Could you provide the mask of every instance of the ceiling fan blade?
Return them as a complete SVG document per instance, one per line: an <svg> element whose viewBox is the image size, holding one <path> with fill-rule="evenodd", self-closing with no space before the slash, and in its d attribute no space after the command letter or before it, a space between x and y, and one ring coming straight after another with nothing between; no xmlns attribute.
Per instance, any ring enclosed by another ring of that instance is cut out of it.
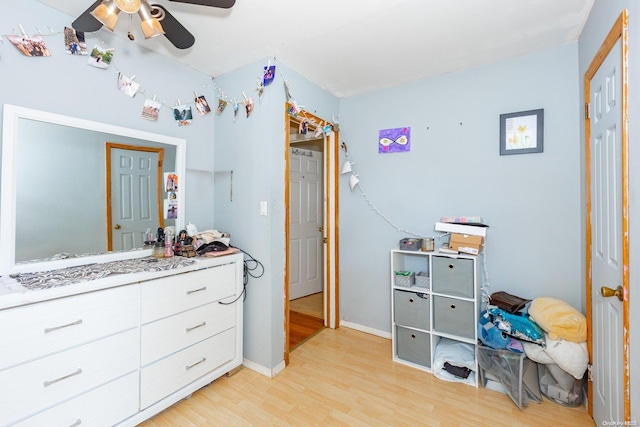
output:
<svg viewBox="0 0 640 427"><path fill-rule="evenodd" d="M72 22L72 26L76 31L87 32L94 32L98 30L104 25L89 13L94 10L101 2L101 0L97 0L93 5L88 8L85 12Z"/></svg>
<svg viewBox="0 0 640 427"><path fill-rule="evenodd" d="M169 0L176 2L192 4L212 7L223 8L230 8L234 5L236 0Z"/></svg>
<svg viewBox="0 0 640 427"><path fill-rule="evenodd" d="M186 49L192 46L195 42L195 37L172 15L162 6L157 4L153 4L151 9L160 8L164 14L164 16L160 21L162 27L165 33L165 37L178 49Z"/></svg>

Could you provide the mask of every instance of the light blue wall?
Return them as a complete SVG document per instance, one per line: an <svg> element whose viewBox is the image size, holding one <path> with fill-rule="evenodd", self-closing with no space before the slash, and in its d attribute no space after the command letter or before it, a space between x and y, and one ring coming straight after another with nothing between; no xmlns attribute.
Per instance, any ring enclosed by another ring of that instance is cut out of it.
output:
<svg viewBox="0 0 640 427"><path fill-rule="evenodd" d="M248 119L242 106L235 123L230 105L215 121L215 168L216 172L215 201L215 216L217 229L231 232L231 243L246 251L264 265L264 276L258 279L251 278L247 287L247 298L245 302L245 329L244 342L246 359L268 368L273 368L283 361L284 347L284 225L286 209L284 205L285 171L285 95L283 75L287 81L294 99L307 110L320 117L330 119L338 113L338 100L285 65L277 62L278 71L274 82L266 88L260 102L255 91L256 81L269 59L265 59L216 78L216 84L228 96L243 100L242 94L255 97L255 108ZM260 201L268 201L268 216L259 216Z"/></svg>
<svg viewBox="0 0 640 427"><path fill-rule="evenodd" d="M637 291L640 285L640 242L637 237L640 233L639 213L640 209L640 150L638 144L638 138L640 122L637 118L640 111L640 85L640 55L637 51L640 47L640 5L637 1L621 0L596 0L590 15L579 40L579 66L581 105L584 101L583 77L594 57L614 23L624 8L629 11L629 49L628 53L629 79L629 126L628 130L629 144L629 166L630 172L629 181L629 256L630 264L629 273L630 277L629 290L629 311L630 361L637 360L640 356L640 318L637 314L640 301ZM631 420L640 420L640 390L637 363L630 363L630 390ZM580 120L581 138L584 139L584 120ZM583 161L580 170L585 170ZM583 151L580 157L584 157Z"/></svg>
<svg viewBox="0 0 640 427"><path fill-rule="evenodd" d="M24 0L5 7L0 15L0 35L11 34L21 23L28 35L37 34L36 28L47 34L50 28L61 33L43 37L51 52L52 57L24 57L5 37L0 47L0 104L11 104L186 139L187 143L187 168L193 169L187 173L186 181L195 181L203 173L198 170L210 171L186 189L186 221L193 221L200 229L213 228L213 184L210 173L213 169L213 114L200 119L195 112L192 126L178 127L172 117L170 108L161 108L159 122L153 122L140 118L145 97L140 94L132 99L117 90L117 70L135 78L149 96L157 95L157 100L172 105L179 99L185 104L193 101L194 90L204 94L212 101L215 97L209 77L152 52L105 30L98 33L104 44L93 35L87 34L87 45L90 50L96 43L104 48L115 48L115 61L107 71L87 65L87 56L70 56L64 52L62 30L75 19L34 0Z"/></svg>
<svg viewBox="0 0 640 427"><path fill-rule="evenodd" d="M423 235L437 235L433 226L442 216L479 215L489 226L486 249L491 292L502 290L527 298L550 296L562 299L578 308L582 306L581 256L582 234L581 227L579 109L577 42L550 50L371 93L342 99L340 103L341 139L347 143L350 157L367 198L398 227ZM342 319L386 332L390 331L389 251L408 233L398 232L370 208L357 190L349 192L348 178L343 177L340 186L340 295ZM544 108L544 153L499 156L499 114ZM378 155L377 138L379 129L411 126L411 152Z"/></svg>

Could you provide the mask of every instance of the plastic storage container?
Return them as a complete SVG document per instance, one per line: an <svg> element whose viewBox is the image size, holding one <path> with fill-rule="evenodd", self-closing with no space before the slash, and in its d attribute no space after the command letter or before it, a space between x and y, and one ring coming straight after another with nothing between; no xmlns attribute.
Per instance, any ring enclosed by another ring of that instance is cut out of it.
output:
<svg viewBox="0 0 640 427"><path fill-rule="evenodd" d="M477 345L477 356L479 371L479 380L483 387L506 393L520 409L528 405L529 400L540 402L541 400L536 363L526 358L525 354L502 349L494 349L489 347Z"/></svg>
<svg viewBox="0 0 640 427"><path fill-rule="evenodd" d="M570 374L563 370L557 364L546 364L548 365L538 364L538 370L540 389L543 395L550 400L564 406L576 407L583 404L584 392L584 383L586 375L582 378L577 380Z"/></svg>

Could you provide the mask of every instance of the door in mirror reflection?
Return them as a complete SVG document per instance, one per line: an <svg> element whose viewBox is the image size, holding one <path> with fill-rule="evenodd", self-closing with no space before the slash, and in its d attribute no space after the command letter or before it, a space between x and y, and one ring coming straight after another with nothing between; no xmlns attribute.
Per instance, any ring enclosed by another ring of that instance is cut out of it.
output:
<svg viewBox="0 0 640 427"><path fill-rule="evenodd" d="M144 246L144 235L148 229L154 232L159 227L164 227L162 211L161 192L162 163L165 150L161 148L130 146L121 144L107 143L107 211L108 249L117 251L134 249Z"/></svg>

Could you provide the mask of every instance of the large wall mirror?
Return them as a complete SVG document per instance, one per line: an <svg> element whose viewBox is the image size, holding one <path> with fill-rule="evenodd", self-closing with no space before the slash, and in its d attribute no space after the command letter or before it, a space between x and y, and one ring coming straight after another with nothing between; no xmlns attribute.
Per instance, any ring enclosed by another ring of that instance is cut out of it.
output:
<svg viewBox="0 0 640 427"><path fill-rule="evenodd" d="M69 266L149 255L150 249L144 249L144 234L148 228L155 235L158 227L175 226L176 230L184 228L184 187L186 148L186 140L4 104L2 151L2 179L0 193L0 274L48 270Z"/></svg>

